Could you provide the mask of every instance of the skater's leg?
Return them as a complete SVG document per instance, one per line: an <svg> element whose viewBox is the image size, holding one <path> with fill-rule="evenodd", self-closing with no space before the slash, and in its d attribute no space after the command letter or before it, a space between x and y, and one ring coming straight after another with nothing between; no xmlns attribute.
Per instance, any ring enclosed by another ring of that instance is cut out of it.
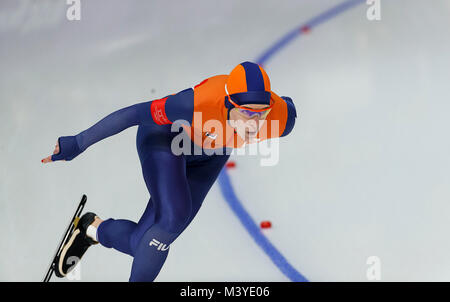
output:
<svg viewBox="0 0 450 302"><path fill-rule="evenodd" d="M207 193L213 184L229 156L212 156L203 161L199 161L187 166L185 174L189 190L182 194L173 191L169 196L168 191L163 194L165 197L160 202L167 206L161 211L156 211L158 220L151 228L145 231L140 239L139 243L136 249L130 281L153 281L158 274L167 257L169 245L180 235L196 215ZM154 196L156 186L152 184L150 175L147 175L146 168L154 169L156 163L150 160L145 162L143 165L144 176ZM173 179L169 187L174 188L182 188L185 184L184 178L181 178L177 181ZM191 207L183 206L183 210L178 209L181 200L185 200L187 193L190 193ZM176 218L171 220L163 219L159 219L169 214ZM174 173L183 167L178 167L171 172ZM161 155L153 159L160 161ZM168 190L163 186L160 190ZM157 183L161 186L164 182ZM142 227L141 232L146 228ZM136 236L141 236L141 234L136 234ZM163 163L166 167L169 165Z"/></svg>
<svg viewBox="0 0 450 302"><path fill-rule="evenodd" d="M123 253L133 256L132 250L131 250L129 242L130 235L132 234L135 229L137 224L132 221L121 219L112 219L112 218L104 221L100 224L97 230L97 240L104 246L108 248L113 248Z"/></svg>
<svg viewBox="0 0 450 302"><path fill-rule="evenodd" d="M151 198L150 199L145 210L138 223L129 220L121 219L109 219L102 222L99 226L97 232L97 239L104 247L113 248L119 251L134 257L134 249L136 245L135 238L137 233L140 233L142 238L143 233L154 223L154 210Z"/></svg>
<svg viewBox="0 0 450 302"><path fill-rule="evenodd" d="M207 158L207 160L191 163L193 164L188 163L186 170L186 173L191 193L192 201L192 210L190 218L186 226L187 227L196 215L200 208L207 194L216 180L220 172L228 159L230 155L214 155Z"/></svg>
<svg viewBox="0 0 450 302"><path fill-rule="evenodd" d="M145 211L138 223L129 220L121 219L107 219L100 224L97 229L97 239L104 247L113 248L129 255L134 256L134 249L146 230L154 223L155 215L154 203L151 198L148 203ZM148 127L141 126L138 128L137 141L137 150L141 163L153 149L161 149L166 151L170 151L171 134L170 127L161 126L155 127L148 126Z"/></svg>
<svg viewBox="0 0 450 302"><path fill-rule="evenodd" d="M129 255L134 256L134 250L137 244L138 239L142 237L144 232L154 223L155 216L152 198L150 199L144 212L138 223L129 220L121 219L109 219L102 222L97 229L97 239L104 247L113 248ZM170 146L170 136L171 134L170 127L158 126L139 126L137 136L137 150L141 163L151 151L154 148L160 148L167 149L167 146Z"/></svg>
<svg viewBox="0 0 450 302"><path fill-rule="evenodd" d="M137 245L145 232L147 230L154 224L155 220L155 211L154 204L152 198L150 198L149 203L148 201L147 207L133 231L130 235L129 242L131 249L134 253L135 250Z"/></svg>
<svg viewBox="0 0 450 302"><path fill-rule="evenodd" d="M149 150L146 157L141 163L144 178L149 191L152 197L153 205L155 209L155 217L154 224L149 227L143 225L142 228L137 228L131 239L132 245L136 244L130 281L153 281L158 274L168 254L169 245L177 238L189 220L192 209L192 201L188 183L186 177L186 164L184 156L177 156L172 153L170 145L165 148L160 147L155 149Z"/></svg>
<svg viewBox="0 0 450 302"><path fill-rule="evenodd" d="M152 281L158 274L167 256L169 244L173 242L187 226L198 211L204 198L214 182L229 156L216 156L211 160L189 164L187 170L184 156L174 156L170 149L171 138L167 134L171 129L139 127L137 141L138 151L146 184L152 197L149 202L147 208L138 224L127 220L108 220L102 223L98 230L98 238L101 243L131 255L135 256L130 281Z"/></svg>

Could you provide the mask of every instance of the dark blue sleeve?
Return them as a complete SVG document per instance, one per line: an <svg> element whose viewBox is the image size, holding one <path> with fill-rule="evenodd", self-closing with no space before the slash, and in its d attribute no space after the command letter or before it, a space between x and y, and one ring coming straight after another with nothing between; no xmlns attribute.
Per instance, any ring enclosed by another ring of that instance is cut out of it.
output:
<svg viewBox="0 0 450 302"><path fill-rule="evenodd" d="M169 120L173 123L178 120L184 120L188 122L190 127L190 125L192 122L194 110L194 91L191 87L176 94L169 96L166 102L165 107L165 112Z"/></svg>
<svg viewBox="0 0 450 302"><path fill-rule="evenodd" d="M288 135L292 130L294 128L295 122L297 115L295 106L291 98L290 97L282 96L281 98L286 102L288 111L288 117L287 119L285 128L281 136L282 137Z"/></svg>
<svg viewBox="0 0 450 302"><path fill-rule="evenodd" d="M77 156L93 144L103 139L116 134L132 126L143 124L154 123L150 113L151 101L139 103L116 111L110 114L89 128L74 136L64 136L58 138L60 153L52 155L52 160L71 160Z"/></svg>
<svg viewBox="0 0 450 302"><path fill-rule="evenodd" d="M140 103L121 109L110 114L95 124L91 127L75 136L67 136L59 137L58 141L60 148L60 153L52 155L52 160L71 160L87 149L91 145L101 140L118 133L132 126L138 125L161 124L156 122L153 117L153 111L161 109L157 106L152 109L152 102L159 102L164 99ZM194 93L192 88L188 88L176 94L168 96L164 103L154 103L154 105L160 104L162 111L172 123L178 120L186 120L189 124L192 123L194 104Z"/></svg>

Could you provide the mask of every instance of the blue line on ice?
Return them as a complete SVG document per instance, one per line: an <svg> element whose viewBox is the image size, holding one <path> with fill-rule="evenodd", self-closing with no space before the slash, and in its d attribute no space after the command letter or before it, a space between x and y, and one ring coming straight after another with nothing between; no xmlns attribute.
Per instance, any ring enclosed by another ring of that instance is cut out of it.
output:
<svg viewBox="0 0 450 302"><path fill-rule="evenodd" d="M293 282L307 282L308 280L288 262L285 258L276 248L261 232L259 228L250 215L245 209L235 193L226 169L222 169L218 179L221 191L227 203L251 236L255 242L259 245L281 272ZM349 0L343 2L336 6L311 19L307 22L296 28L288 33L270 47L256 60L260 65L264 65L268 59L284 47L297 36L302 34L302 29L306 28L310 29L333 18L358 4L365 3L367 0Z"/></svg>
<svg viewBox="0 0 450 302"><path fill-rule="evenodd" d="M228 204L257 244L259 245L270 258L275 265L292 281L299 282L309 281L295 269L289 263L267 238L262 234L259 228L237 197L231 184L228 174L223 169L219 176L219 184L222 192Z"/></svg>
<svg viewBox="0 0 450 302"><path fill-rule="evenodd" d="M270 47L255 61L261 65L265 65L269 58L282 49L296 37L302 35L302 29L307 28L311 29L337 16L353 7L358 4L364 3L367 0L349 0L341 3L331 8L297 27L289 32Z"/></svg>

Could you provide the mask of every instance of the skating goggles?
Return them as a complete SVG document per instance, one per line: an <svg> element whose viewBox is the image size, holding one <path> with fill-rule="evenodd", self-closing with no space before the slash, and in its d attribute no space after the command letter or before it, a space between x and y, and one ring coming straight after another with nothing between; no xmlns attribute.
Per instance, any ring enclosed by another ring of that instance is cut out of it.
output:
<svg viewBox="0 0 450 302"><path fill-rule="evenodd" d="M238 111L248 117L251 118L255 116L258 116L259 119L265 119L270 112L271 110L271 108L264 108L264 111L257 111L257 112L250 110L252 108L247 109L237 108ZM242 108L246 108L248 107L244 107Z"/></svg>
<svg viewBox="0 0 450 302"><path fill-rule="evenodd" d="M270 106L266 108L258 109L251 108L243 106L241 106L232 101L231 97L227 94L228 98L229 101L237 108L239 112L245 115L250 118L256 115L261 119L265 119L270 112L274 104L272 97L270 99Z"/></svg>

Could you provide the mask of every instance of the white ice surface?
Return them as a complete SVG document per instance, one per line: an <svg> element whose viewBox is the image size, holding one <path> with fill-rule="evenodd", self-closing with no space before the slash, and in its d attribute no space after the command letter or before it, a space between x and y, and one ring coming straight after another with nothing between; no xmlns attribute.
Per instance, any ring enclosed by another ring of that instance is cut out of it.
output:
<svg viewBox="0 0 450 302"><path fill-rule="evenodd" d="M381 21L368 21L364 4L345 13L296 40L269 61L266 67L276 93L293 97L300 117L292 134L280 141L280 161L275 167L261 167L257 157L235 157L237 168L230 173L237 194L256 221L271 220L274 228L264 232L294 267L312 281L366 281L367 257L378 256L381 260L382 281L450 281L450 240L450 180L449 139L450 1L399 0L382 2ZM82 1L82 21L66 21L65 2L3 0L0 5L0 161L0 281L39 281L43 277L60 236L82 193L88 194L87 209L101 216L137 220L144 209L149 196L142 177L135 145L136 128L132 128L93 146L73 161L42 165L40 159L50 154L58 136L77 134L111 112L131 104L164 96L194 85L211 75L228 73L237 63L254 59L286 32L337 3L331 0L289 1L110 1ZM229 208L215 184L196 219L174 244L157 281L288 281L251 239ZM110 249L95 247L86 254L81 267L82 281L128 281L132 258Z"/></svg>

